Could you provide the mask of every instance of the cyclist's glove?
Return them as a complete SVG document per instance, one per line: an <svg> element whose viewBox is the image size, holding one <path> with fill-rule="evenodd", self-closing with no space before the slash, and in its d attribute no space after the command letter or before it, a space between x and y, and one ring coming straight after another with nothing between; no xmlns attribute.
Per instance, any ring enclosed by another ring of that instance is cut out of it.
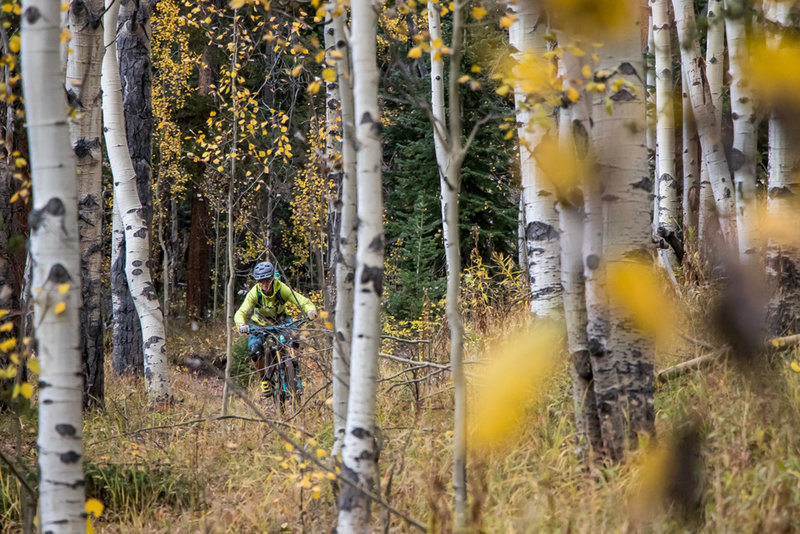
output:
<svg viewBox="0 0 800 534"><path fill-rule="evenodd" d="M242 333L249 333L250 330L250 326L248 325L243 325L239 327L239 332Z"/></svg>

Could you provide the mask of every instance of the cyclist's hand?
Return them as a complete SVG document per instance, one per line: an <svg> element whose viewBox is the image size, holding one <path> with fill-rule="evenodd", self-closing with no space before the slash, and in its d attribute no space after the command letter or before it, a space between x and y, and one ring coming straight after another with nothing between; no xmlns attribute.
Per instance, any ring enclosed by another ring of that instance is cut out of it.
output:
<svg viewBox="0 0 800 534"><path fill-rule="evenodd" d="M311 311L313 312L309 312L308 315L309 319L313 320L317 318L317 312L315 311Z"/></svg>
<svg viewBox="0 0 800 534"><path fill-rule="evenodd" d="M249 333L250 329L250 326L248 325L243 325L239 327L239 332L244 334Z"/></svg>

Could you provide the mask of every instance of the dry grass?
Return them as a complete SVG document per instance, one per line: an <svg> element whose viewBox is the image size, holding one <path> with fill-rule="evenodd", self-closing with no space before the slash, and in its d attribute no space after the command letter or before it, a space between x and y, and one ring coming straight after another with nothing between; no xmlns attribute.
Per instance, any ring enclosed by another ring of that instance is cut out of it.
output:
<svg viewBox="0 0 800 534"><path fill-rule="evenodd" d="M698 498L694 513L682 514L662 496L669 495L671 471L652 469L657 448L644 444L626 464L586 470L574 443L570 386L564 365L548 385L542 398L529 406L517 436L501 450L471 458L469 468L472 513L477 531L488 532L797 532L800 521L800 376L781 361L767 383L743 378L722 364L660 386L656 393L658 442L669 450L672 436L689 421L695 421L698 429L697 455L703 470L696 487ZM198 376L180 367L172 368L173 395L181 401L163 411L148 411L140 379L107 376L106 411L87 414L84 431L85 455L90 475L89 492L106 503L106 512L96 524L99 532L190 533L329 532L336 521L331 484L287 451L282 440L263 423L239 420L219 420L145 431L139 430L212 417L220 412L221 382L216 378ZM392 382L381 383L379 419L384 439L381 457L382 490L393 505L429 526L430 532L448 532L451 496L449 467L451 402L445 375L424 384L418 395L427 398L417 405L410 385L391 388ZM326 400L331 388L323 389L290 424L298 429L291 434L311 451L330 448L332 436L331 410ZM218 355L223 344L223 329L207 327L196 332L186 329L169 341L180 359L196 353L208 358ZM323 357L305 368L306 391L311 392L325 385ZM672 349L660 351L658 368L700 352L676 341ZM388 516L377 507L374 514L376 531L382 531ZM477 347L493 347L491 340L474 338L470 357L477 357ZM253 417L242 401L234 400L231 413ZM388 532L408 532L404 522L391 517ZM400 364L383 361L383 377L397 374ZM320 488L319 499L301 485L304 478ZM32 462L34 434L28 434L26 454ZM515 322L495 320L492 324L502 336L501 325ZM1 532L14 532L15 524L9 520ZM254 382L247 390L253 399L258 395ZM0 486L11 498L13 483ZM2 420L3 436L10 426ZM25 428L35 424L31 414ZM267 403L267 416L275 417Z"/></svg>

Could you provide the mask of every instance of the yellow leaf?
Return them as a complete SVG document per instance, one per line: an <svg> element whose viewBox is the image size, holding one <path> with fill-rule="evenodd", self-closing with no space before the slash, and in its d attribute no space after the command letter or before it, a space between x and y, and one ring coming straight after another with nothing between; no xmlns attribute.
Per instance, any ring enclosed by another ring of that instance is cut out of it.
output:
<svg viewBox="0 0 800 534"><path fill-rule="evenodd" d="M16 202L19 198L19 193L17 192L15 192L10 199L9 202L12 203Z"/></svg>
<svg viewBox="0 0 800 534"><path fill-rule="evenodd" d="M8 314L10 310L0 309L0 318L1 318Z"/></svg>
<svg viewBox="0 0 800 534"><path fill-rule="evenodd" d="M37 375L41 374L41 370L40 365L38 361L35 357L30 357L28 360L27 365L28 369L32 372Z"/></svg>
<svg viewBox="0 0 800 534"><path fill-rule="evenodd" d="M557 357L560 351L560 334L557 328L550 326L538 326L511 336L509 341L503 343L480 374L480 380L473 385L477 388L474 415L469 421L475 445L479 449L487 449L496 447L504 442L521 427L522 419L529 403L539 397L543 391L545 382L552 374Z"/></svg>
<svg viewBox="0 0 800 534"><path fill-rule="evenodd" d="M33 387L30 383L26 382L25 382L21 385L20 390L20 392L25 399L30 399L33 393Z"/></svg>
<svg viewBox="0 0 800 534"><path fill-rule="evenodd" d="M412 48L408 52L407 56L410 58L417 59L415 58L420 58L422 54L422 50L421 46L416 46Z"/></svg>
<svg viewBox="0 0 800 534"><path fill-rule="evenodd" d="M480 66L476 65L472 65L470 69L471 72L474 73L480 73L481 71L481 70Z"/></svg>
<svg viewBox="0 0 800 534"><path fill-rule="evenodd" d="M500 19L499 24L502 28L506 29L510 28L510 27L517 18L514 14L508 13Z"/></svg>
<svg viewBox="0 0 800 534"><path fill-rule="evenodd" d="M464 75L463 75L458 79L458 83L464 83L470 79L470 76L466 74Z"/></svg>
<svg viewBox="0 0 800 534"><path fill-rule="evenodd" d="M18 365L20 362L18 353L13 353L10 355L10 359L13 364Z"/></svg>
<svg viewBox="0 0 800 534"><path fill-rule="evenodd" d="M315 500L320 498L321 491L320 486L316 485L312 487L312 496Z"/></svg>
<svg viewBox="0 0 800 534"><path fill-rule="evenodd" d="M637 327L652 336L659 336L668 334L671 330L675 313L673 304L664 291L664 285L650 265L637 261L618 259L609 261L607 271L607 288L612 308L616 306L627 316L631 318Z"/></svg>
<svg viewBox="0 0 800 534"><path fill-rule="evenodd" d="M327 454L325 450L321 448L319 448L316 450L316 454L318 458L322 458Z"/></svg>
<svg viewBox="0 0 800 534"><path fill-rule="evenodd" d="M10 38L9 43L9 49L14 53L18 53L20 50L20 36L18 35L14 35Z"/></svg>
<svg viewBox="0 0 800 534"><path fill-rule="evenodd" d="M61 314L65 311L66 307L66 303L62 302L60 302L56 304L55 309L54 311L56 315L60 315Z"/></svg>
<svg viewBox="0 0 800 534"><path fill-rule="evenodd" d="M95 515L94 516L99 518L104 510L104 506L102 502L96 499L92 498L88 499L85 505L85 510L87 514Z"/></svg>
<svg viewBox="0 0 800 534"><path fill-rule="evenodd" d="M325 321L324 326L328 329L332 329L334 325L329 321Z"/></svg>
<svg viewBox="0 0 800 534"><path fill-rule="evenodd" d="M334 82L336 79L336 75L334 70L330 68L325 68L322 72L322 77L325 82Z"/></svg>
<svg viewBox="0 0 800 534"><path fill-rule="evenodd" d="M19 394L21 389L20 384L18 384L18 383L14 385L12 393L12 398L15 398L20 395Z"/></svg>
<svg viewBox="0 0 800 534"><path fill-rule="evenodd" d="M479 20L483 18L487 14L487 10L482 7L478 6L472 8L471 13L472 17L477 20Z"/></svg>
<svg viewBox="0 0 800 534"><path fill-rule="evenodd" d="M316 53L315 60L316 63L320 63L324 60L325 56L325 52L323 49Z"/></svg>
<svg viewBox="0 0 800 534"><path fill-rule="evenodd" d="M437 38L431 43L432 48L438 49L443 47L443 41L441 38Z"/></svg>
<svg viewBox="0 0 800 534"><path fill-rule="evenodd" d="M58 289L59 294L64 294L68 291L70 287L70 283L61 283L63 284L59 284Z"/></svg>
<svg viewBox="0 0 800 534"><path fill-rule="evenodd" d="M230 4L229 4L232 9L238 9L244 6L246 2L244 1L246 0L231 0Z"/></svg>
<svg viewBox="0 0 800 534"><path fill-rule="evenodd" d="M574 87L570 87L567 91L567 96L570 101L574 103L578 101L579 97L579 93Z"/></svg>
<svg viewBox="0 0 800 534"><path fill-rule="evenodd" d="M95 534L95 531L90 518L88 516L86 519L86 534Z"/></svg>
<svg viewBox="0 0 800 534"><path fill-rule="evenodd" d="M291 73L292 77L296 77L299 76L302 71L302 65L297 65L292 69Z"/></svg>
<svg viewBox="0 0 800 534"><path fill-rule="evenodd" d="M71 31L67 28L63 28L60 35L60 40L62 44L66 43L72 39L72 35Z"/></svg>
<svg viewBox="0 0 800 534"><path fill-rule="evenodd" d="M799 363L796 361L792 361L790 365L791 369L795 372L800 373L800 363Z"/></svg>
<svg viewBox="0 0 800 534"><path fill-rule="evenodd" d="M309 94L313 95L318 93L320 89L320 83L316 80L308 84L307 90Z"/></svg>
<svg viewBox="0 0 800 534"><path fill-rule="evenodd" d="M12 322L7 322L0 326L0 332L7 332L12 330L14 326Z"/></svg>
<svg viewBox="0 0 800 534"><path fill-rule="evenodd" d="M15 158L15 166L18 168L22 168L26 166L27 162L24 158L20 157L16 157L18 158Z"/></svg>
<svg viewBox="0 0 800 534"><path fill-rule="evenodd" d="M13 9L13 6L9 3L7 3L2 5L2 12L6 13L10 13Z"/></svg>
<svg viewBox="0 0 800 534"><path fill-rule="evenodd" d="M588 79L593 77L593 74L591 69L589 65L584 65L582 68L582 73L583 77Z"/></svg>
<svg viewBox="0 0 800 534"><path fill-rule="evenodd" d="M15 338L11 338L6 340L1 343L0 344L0 351L5 352L7 352L12 349L17 345L17 342Z"/></svg>
<svg viewBox="0 0 800 534"><path fill-rule="evenodd" d="M504 139L507 140L511 139L513 137L514 133L513 129L511 130L510 130L504 135Z"/></svg>

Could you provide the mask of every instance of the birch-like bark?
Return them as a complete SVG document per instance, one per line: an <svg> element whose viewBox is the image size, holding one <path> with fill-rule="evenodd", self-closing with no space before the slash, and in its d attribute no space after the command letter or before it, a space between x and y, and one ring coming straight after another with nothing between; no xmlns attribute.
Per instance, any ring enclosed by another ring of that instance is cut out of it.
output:
<svg viewBox="0 0 800 534"><path fill-rule="evenodd" d="M336 184L337 189L341 187L343 164L341 157L342 147L342 134L339 80L326 83L326 103L325 107L326 119L326 155L324 159L324 172L328 183ZM335 268L338 246L335 242L338 237L338 227L341 217L341 204L329 195L327 221L325 232L327 240L327 264L320 261L319 269L325 272L321 274L322 281L323 305L325 310L331 310L335 278ZM335 32L332 15L329 11L326 16L326 23L324 27L324 40L326 56L326 67L334 69L336 59L332 56L336 49ZM321 261L324 245L322 228L320 234L318 253Z"/></svg>
<svg viewBox="0 0 800 534"><path fill-rule="evenodd" d="M374 491L379 483L377 462L379 453L378 432L375 416L378 354L380 347L381 319L381 307L384 268L383 199L381 177L381 124L377 98L378 88L378 74L376 53L377 7L371 0L351 0L352 31L351 36L356 124L358 241L361 245L357 248L350 383L346 429L342 450L344 475L363 489ZM361 533L369 531L370 501L361 493L348 485L343 487L340 495L337 532L341 534Z"/></svg>
<svg viewBox="0 0 800 534"><path fill-rule="evenodd" d="M693 4L692 0L672 0L680 45L682 69L686 76L689 96L700 140L703 160L707 166L710 185L713 192L717 214L722 234L729 246L736 247L738 243L733 189L731 183L731 177L721 138L719 114L715 108L712 90L709 86L711 79L707 78L702 65L703 61L696 38L696 28ZM713 52L717 62L721 64L721 53ZM719 27L722 22L721 18L715 26Z"/></svg>
<svg viewBox="0 0 800 534"><path fill-rule="evenodd" d="M529 265L528 267L526 238L525 209L524 200L521 189L519 193L518 212L517 248L518 260L518 268L524 273L528 273Z"/></svg>
<svg viewBox="0 0 800 534"><path fill-rule="evenodd" d="M529 280L531 291L531 312L534 317L549 319L560 318L563 308L560 273L559 216L555 209L556 199L553 184L546 178L536 162L534 153L546 132L542 125L536 123L526 101L526 95L517 90L515 94L516 115L519 126L521 180L525 211ZM524 2L515 7L516 18L510 29L509 43L518 51L517 57L530 53L539 56L547 51L543 27L538 27L541 22L541 10L536 2Z"/></svg>
<svg viewBox="0 0 800 534"><path fill-rule="evenodd" d="M744 71L748 60L747 21L750 14L748 3L743 0L725 0L726 15L725 24L729 61L731 113L733 121L733 146L730 165L733 172L736 194L737 225L740 259L747 264L758 260L757 231L756 177L757 173L757 134L759 121L756 113L754 95Z"/></svg>
<svg viewBox="0 0 800 534"><path fill-rule="evenodd" d="M353 286L355 270L355 244L357 228L356 209L356 169L355 126L352 75L346 30L346 9L337 3L332 11L335 48L342 54L336 65L340 99L342 134L341 152L343 169L341 185L339 233L337 237L338 249L336 256L336 298L334 322L335 336L333 347L333 389L334 435L333 458L340 456L346 428L350 375L350 352L352 336L353 304Z"/></svg>
<svg viewBox="0 0 800 534"><path fill-rule="evenodd" d="M688 93L686 77L682 75L682 144L683 188L683 223L684 249L692 247L695 251L699 239L698 228L699 223L698 219L699 205L700 175L699 140Z"/></svg>
<svg viewBox="0 0 800 534"><path fill-rule="evenodd" d="M673 105L673 81L671 43L671 20L669 16L669 0L650 0L654 39L656 89L656 116L658 199L658 219L657 236L667 242L660 245L664 247L668 242L676 246L672 248L681 262L682 256L682 246L675 248L679 242L677 236L679 218L681 214L680 198L675 169L675 126Z"/></svg>
<svg viewBox="0 0 800 534"><path fill-rule="evenodd" d="M239 36L238 29L238 9L234 9L233 32L233 44L231 62L232 139L230 158L231 171L227 195L227 238L226 245L228 272L228 278L226 286L226 362L223 388L221 412L224 417L228 412L229 384L231 377L233 353L234 311L234 289L236 275L234 249L234 224L233 213L235 205L234 198L236 179L236 164L238 145L238 102L237 97L238 53Z"/></svg>
<svg viewBox="0 0 800 534"><path fill-rule="evenodd" d="M773 109L769 121L768 161L767 212L771 218L778 220L784 215L798 209L797 200L800 189L800 127L782 114L780 109ZM800 321L800 247L792 243L780 243L767 235L766 274L770 295L767 312L768 327L772 334L778 336L796 332ZM793 30L790 18L793 2L765 1L764 6L764 16L778 29L768 32L766 45L776 50L789 45L783 42L783 35Z"/></svg>
<svg viewBox="0 0 800 534"><path fill-rule="evenodd" d="M613 82L623 78L626 83L618 87L612 83L612 94L599 96L594 100L592 140L600 183L592 193L592 225L596 224L597 195L600 194L604 219L603 258L586 258L588 271L604 262L606 269L618 268L627 263L649 259L652 245L650 230L650 195L652 188L645 137L646 123L645 94L639 22L631 21L627 29L616 41L608 42L600 51L599 69L616 73ZM616 299L608 301L607 322L599 321L597 327L606 327L605 331L593 332L593 311L589 310L590 331L589 340L595 393L600 421L604 453L614 460L623 458L627 449L635 447L638 433L654 431L653 380L653 348ZM601 334L606 334L605 351L597 352L592 346ZM606 97L612 101L612 115L606 111Z"/></svg>
<svg viewBox="0 0 800 534"><path fill-rule="evenodd" d="M119 15L116 28L117 38L116 42L123 97L126 136L131 160L136 174L136 186L148 232L152 233L153 202L152 197L152 139L153 119L151 103L151 82L152 78L150 52L150 17L156 0L120 0ZM141 361L143 352L141 326L128 286L124 283L126 270L123 251L118 262L112 262L112 292L117 305L113 310L113 324L114 332L113 355L115 368L129 368Z"/></svg>
<svg viewBox="0 0 800 534"><path fill-rule="evenodd" d="M64 89L64 77L60 67L60 4L52 1L26 0L22 5L21 54L22 78L31 164L33 204L30 216L30 250L33 269L33 294L38 357L40 361L38 457L39 469L39 525L42 532L65 533L82 533L85 529L84 504L85 500L82 461L80 309L80 262L77 199L76 168L70 145Z"/></svg>
<svg viewBox="0 0 800 534"><path fill-rule="evenodd" d="M559 191L558 207L561 237L561 280L568 349L571 361L570 371L573 383L573 399L575 406L575 421L579 444L588 463L602 445L598 413L592 382L592 371L588 345L587 330L586 285L584 277L583 247L586 219L582 182L585 177L575 177L575 187ZM580 95L577 102L568 107L562 107L559 113L559 145L563 156L574 158L584 165L589 155L587 131L589 122L590 106L582 85L574 82L582 79L580 59L566 49L559 65L560 73L566 87L574 88Z"/></svg>
<svg viewBox="0 0 800 534"><path fill-rule="evenodd" d="M73 0L70 5L69 18L73 34L66 68L66 88L69 105L76 111L70 118L70 138L77 167L82 299L81 321L84 385L83 403L85 408L95 404L102 405L104 398L104 367L103 324L101 314L102 235L103 211L102 186L101 109L100 79L103 54L103 28L100 22L104 9L103 0Z"/></svg>
<svg viewBox="0 0 800 534"><path fill-rule="evenodd" d="M464 532L467 520L466 449L466 383L463 370L463 322L460 309L461 288L460 284L461 262L459 224L459 209L460 173L466 148L461 143L462 126L460 118L460 106L458 82L463 39L462 7L455 7L452 17L452 38L449 65L448 103L449 121L444 102L444 62L442 58L437 59L435 50L431 51L431 99L435 149L440 180L443 233L447 271L446 315L450 332L450 357L454 391L453 467L454 508L454 532ZM441 40L440 5L429 1L428 6L429 28L431 43Z"/></svg>
<svg viewBox="0 0 800 534"><path fill-rule="evenodd" d="M144 217L144 211L137 192L135 172L130 158L125 132L122 98L116 50L116 24L119 4L113 0L108 0L104 17L106 52L103 59L102 78L104 130L109 159L114 177L114 203L118 210L124 230L126 247L125 260L127 279L142 328L145 384L151 402L157 404L168 402L171 397L166 354L166 340L162 313L151 277L149 264L150 244L150 233Z"/></svg>

